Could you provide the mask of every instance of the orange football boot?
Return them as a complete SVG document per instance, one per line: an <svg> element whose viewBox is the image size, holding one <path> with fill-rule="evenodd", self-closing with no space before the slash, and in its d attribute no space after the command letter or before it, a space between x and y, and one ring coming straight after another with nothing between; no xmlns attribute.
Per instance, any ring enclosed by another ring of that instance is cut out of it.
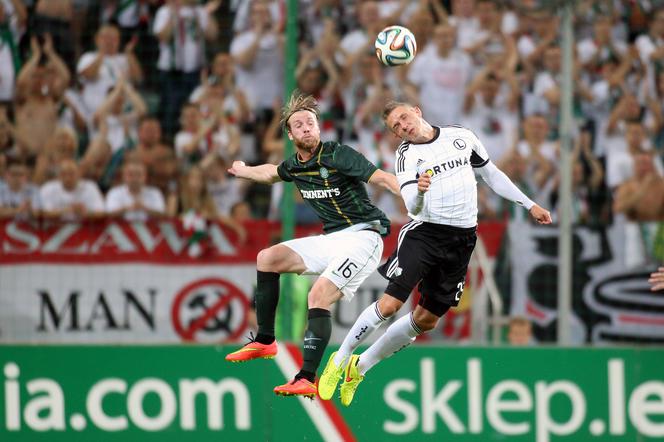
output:
<svg viewBox="0 0 664 442"><path fill-rule="evenodd" d="M303 396L313 400L317 393L317 385L303 378L299 378L282 385L275 387L273 391L278 395L285 396Z"/></svg>
<svg viewBox="0 0 664 442"><path fill-rule="evenodd" d="M264 344L254 341L252 336L249 343L236 351L228 354L225 358L227 361L234 362L244 362L255 359L261 358L266 359L270 359L275 357L278 350L276 340L269 344Z"/></svg>

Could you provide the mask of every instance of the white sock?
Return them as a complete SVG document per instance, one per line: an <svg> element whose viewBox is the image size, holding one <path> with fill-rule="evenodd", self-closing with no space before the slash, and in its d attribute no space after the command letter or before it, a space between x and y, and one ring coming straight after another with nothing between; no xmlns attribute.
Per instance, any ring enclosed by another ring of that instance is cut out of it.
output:
<svg viewBox="0 0 664 442"><path fill-rule="evenodd" d="M383 335L364 352L360 356L358 364L358 370L362 376L370 369L380 361L389 357L395 353L411 344L418 335L422 333L414 322L411 314L403 316L389 326Z"/></svg>
<svg viewBox="0 0 664 442"><path fill-rule="evenodd" d="M360 343L362 342L386 320L381 314L379 310L376 302L374 302L363 311L357 319L344 339L334 359L334 363L338 366L347 360Z"/></svg>

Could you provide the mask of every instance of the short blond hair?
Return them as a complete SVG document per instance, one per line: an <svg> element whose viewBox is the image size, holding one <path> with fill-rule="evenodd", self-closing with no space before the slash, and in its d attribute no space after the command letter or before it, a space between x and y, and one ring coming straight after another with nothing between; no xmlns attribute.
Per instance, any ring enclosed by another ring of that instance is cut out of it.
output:
<svg viewBox="0 0 664 442"><path fill-rule="evenodd" d="M314 114L317 121L319 118L318 101L312 96L295 91L291 96L288 102L282 109L280 123L284 130L290 130L288 121L293 114L300 111L308 111Z"/></svg>
<svg viewBox="0 0 664 442"><path fill-rule="evenodd" d="M383 123L384 122L386 122L389 116L397 107L404 106L410 108L414 107L410 104L405 102L390 100L385 105L383 109L382 116Z"/></svg>

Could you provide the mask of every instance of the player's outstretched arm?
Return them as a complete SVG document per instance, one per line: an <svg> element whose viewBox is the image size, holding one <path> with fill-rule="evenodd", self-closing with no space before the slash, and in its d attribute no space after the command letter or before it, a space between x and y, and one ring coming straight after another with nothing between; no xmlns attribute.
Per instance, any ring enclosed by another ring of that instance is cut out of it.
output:
<svg viewBox="0 0 664 442"><path fill-rule="evenodd" d="M551 220L550 213L536 204L525 195L507 176L490 161L478 169L480 174L484 180L492 189L495 192L502 197L526 208L539 224L550 224Z"/></svg>
<svg viewBox="0 0 664 442"><path fill-rule="evenodd" d="M651 273L650 277L648 281L651 285L651 291L657 291L664 290L664 267L659 267L656 272Z"/></svg>
<svg viewBox="0 0 664 442"><path fill-rule="evenodd" d="M370 176L368 182L372 184L378 185L387 189L395 195L399 195L399 184L397 179L394 174L378 169Z"/></svg>
<svg viewBox="0 0 664 442"><path fill-rule="evenodd" d="M242 161L234 161L228 172L235 176L266 184L271 184L281 180L277 171L277 166L272 164L265 164L257 166L248 166Z"/></svg>

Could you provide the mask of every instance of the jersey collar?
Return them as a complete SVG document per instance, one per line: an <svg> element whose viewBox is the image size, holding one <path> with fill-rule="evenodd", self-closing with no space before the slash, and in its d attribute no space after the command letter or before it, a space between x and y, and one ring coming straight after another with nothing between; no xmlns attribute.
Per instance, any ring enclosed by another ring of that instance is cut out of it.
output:
<svg viewBox="0 0 664 442"><path fill-rule="evenodd" d="M412 142L411 144L416 145L423 145L432 143L435 141L436 141L440 134L440 128L436 126L433 126L434 132L434 134L432 138L428 141L421 143L416 143Z"/></svg>
<svg viewBox="0 0 664 442"><path fill-rule="evenodd" d="M295 151L295 157L298 163L303 164L305 164L313 160L319 161L321 153L322 153L322 141L319 141L319 143L311 158L310 159L306 161L302 161L299 156L299 152Z"/></svg>

